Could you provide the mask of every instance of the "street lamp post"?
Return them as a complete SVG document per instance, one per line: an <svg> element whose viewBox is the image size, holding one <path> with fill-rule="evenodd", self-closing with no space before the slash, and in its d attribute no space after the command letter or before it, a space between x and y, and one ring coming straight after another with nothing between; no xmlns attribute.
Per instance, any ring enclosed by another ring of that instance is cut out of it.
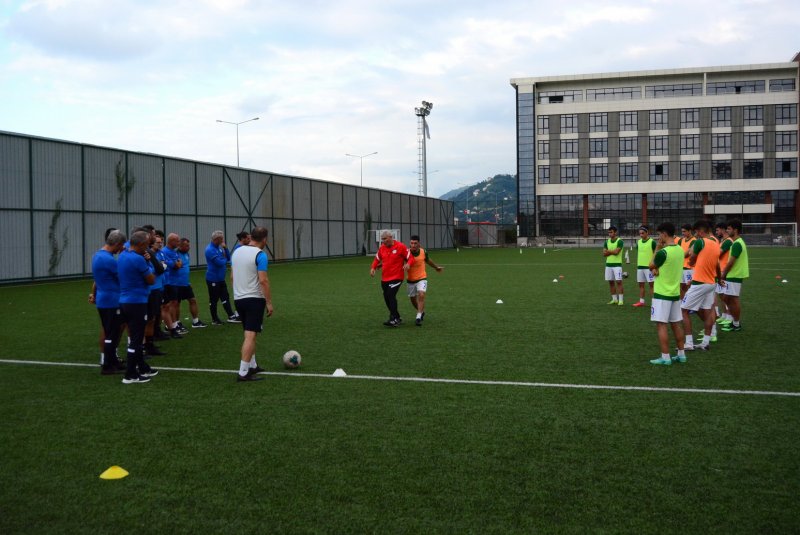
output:
<svg viewBox="0 0 800 535"><path fill-rule="evenodd" d="M217 119L216 122L221 123L231 124L236 126L236 136L237 158L237 167L240 167L239 150L239 125L249 122L259 120L259 116L254 118L239 122L231 122Z"/></svg>
<svg viewBox="0 0 800 535"><path fill-rule="evenodd" d="M369 156L371 156L376 154L378 153L377 151L372 153L363 155L358 155L347 153L346 156L354 157L360 159L360 182L362 188L363 186L363 159Z"/></svg>

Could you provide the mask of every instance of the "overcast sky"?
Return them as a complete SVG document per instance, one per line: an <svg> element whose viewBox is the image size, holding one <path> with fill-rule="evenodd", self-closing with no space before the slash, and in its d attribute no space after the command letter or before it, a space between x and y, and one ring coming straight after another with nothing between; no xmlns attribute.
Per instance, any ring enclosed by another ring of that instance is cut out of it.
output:
<svg viewBox="0 0 800 535"><path fill-rule="evenodd" d="M497 173L515 173L515 98L508 79L515 77L789 61L800 48L800 4L797 0L561 2L485 0L369 0L317 1L179 0L0 0L0 129L22 133L232 165L236 163L236 129L215 119L237 122L258 116L260 120L239 126L242 167L355 184L359 183L359 160L344 155L378 153L364 159L364 185L411 193L417 193L417 124L414 109L423 99L433 102L428 147L429 195L437 196L465 182L472 183Z"/></svg>

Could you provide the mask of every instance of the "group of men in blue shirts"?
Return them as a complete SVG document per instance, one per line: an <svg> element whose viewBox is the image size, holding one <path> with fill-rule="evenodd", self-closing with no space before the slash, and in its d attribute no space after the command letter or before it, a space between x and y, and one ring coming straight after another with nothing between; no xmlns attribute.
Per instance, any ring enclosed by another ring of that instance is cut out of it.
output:
<svg viewBox="0 0 800 535"><path fill-rule="evenodd" d="M88 301L96 305L102 324L101 352L101 373L105 375L124 373L123 384L145 383L159 373L145 361L145 355L165 355L153 342L157 340L178 339L189 332L180 321L180 303L185 300L189 302L193 328L203 328L207 326L199 317L197 303L189 278L190 258L190 241L175 234L166 235L150 225L134 228L128 242L124 233L116 229L107 229L105 245L93 256L92 267L94 282ZM227 322L240 323L239 315L231 307L225 280L230 256L221 231L215 231L205 253L207 264L206 279L208 287L212 325L222 325L217 313L217 303L221 302L228 316ZM127 328L129 339L125 364L121 362L116 352L122 333ZM237 235L240 245L245 243L249 235ZM169 333L161 330L162 321Z"/></svg>

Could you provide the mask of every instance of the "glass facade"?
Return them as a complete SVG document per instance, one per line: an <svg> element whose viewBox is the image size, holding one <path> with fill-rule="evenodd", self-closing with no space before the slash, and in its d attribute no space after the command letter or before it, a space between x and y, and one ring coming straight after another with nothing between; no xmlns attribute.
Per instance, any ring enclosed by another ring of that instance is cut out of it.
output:
<svg viewBox="0 0 800 535"><path fill-rule="evenodd" d="M609 224L617 227L620 233L633 233L642 223L642 194L620 194L596 195L588 194L588 230L589 236L606 236Z"/></svg>
<svg viewBox="0 0 800 535"><path fill-rule="evenodd" d="M653 228L666 221L672 222L678 227L686 223L693 223L704 216L702 193L655 193L646 195L648 211L647 223Z"/></svg>
<svg viewBox="0 0 800 535"><path fill-rule="evenodd" d="M540 234L547 236L579 236L583 234L583 195L558 195L556 196L544 196L540 198L539 208L540 220Z"/></svg>

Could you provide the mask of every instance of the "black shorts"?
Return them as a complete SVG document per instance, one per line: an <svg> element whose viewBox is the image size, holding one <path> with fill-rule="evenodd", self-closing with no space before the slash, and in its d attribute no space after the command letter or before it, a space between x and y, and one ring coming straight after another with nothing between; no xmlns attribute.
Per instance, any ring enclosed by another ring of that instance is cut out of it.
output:
<svg viewBox="0 0 800 535"><path fill-rule="evenodd" d="M181 301L185 300L194 299L195 297L193 290L191 286L174 286L175 290L176 296L173 300Z"/></svg>
<svg viewBox="0 0 800 535"><path fill-rule="evenodd" d="M162 304L166 305L172 301L178 300L175 296L175 287L170 285L164 285L162 292Z"/></svg>
<svg viewBox="0 0 800 535"><path fill-rule="evenodd" d="M238 299L234 301L236 309L242 322L243 330L259 333L262 331L262 327L264 315L266 308L266 300L263 298L245 298L243 299Z"/></svg>
<svg viewBox="0 0 800 535"><path fill-rule="evenodd" d="M152 320L160 316L161 305L163 298L163 293L161 289L157 289L155 290L151 290L148 299L148 316L150 320Z"/></svg>

